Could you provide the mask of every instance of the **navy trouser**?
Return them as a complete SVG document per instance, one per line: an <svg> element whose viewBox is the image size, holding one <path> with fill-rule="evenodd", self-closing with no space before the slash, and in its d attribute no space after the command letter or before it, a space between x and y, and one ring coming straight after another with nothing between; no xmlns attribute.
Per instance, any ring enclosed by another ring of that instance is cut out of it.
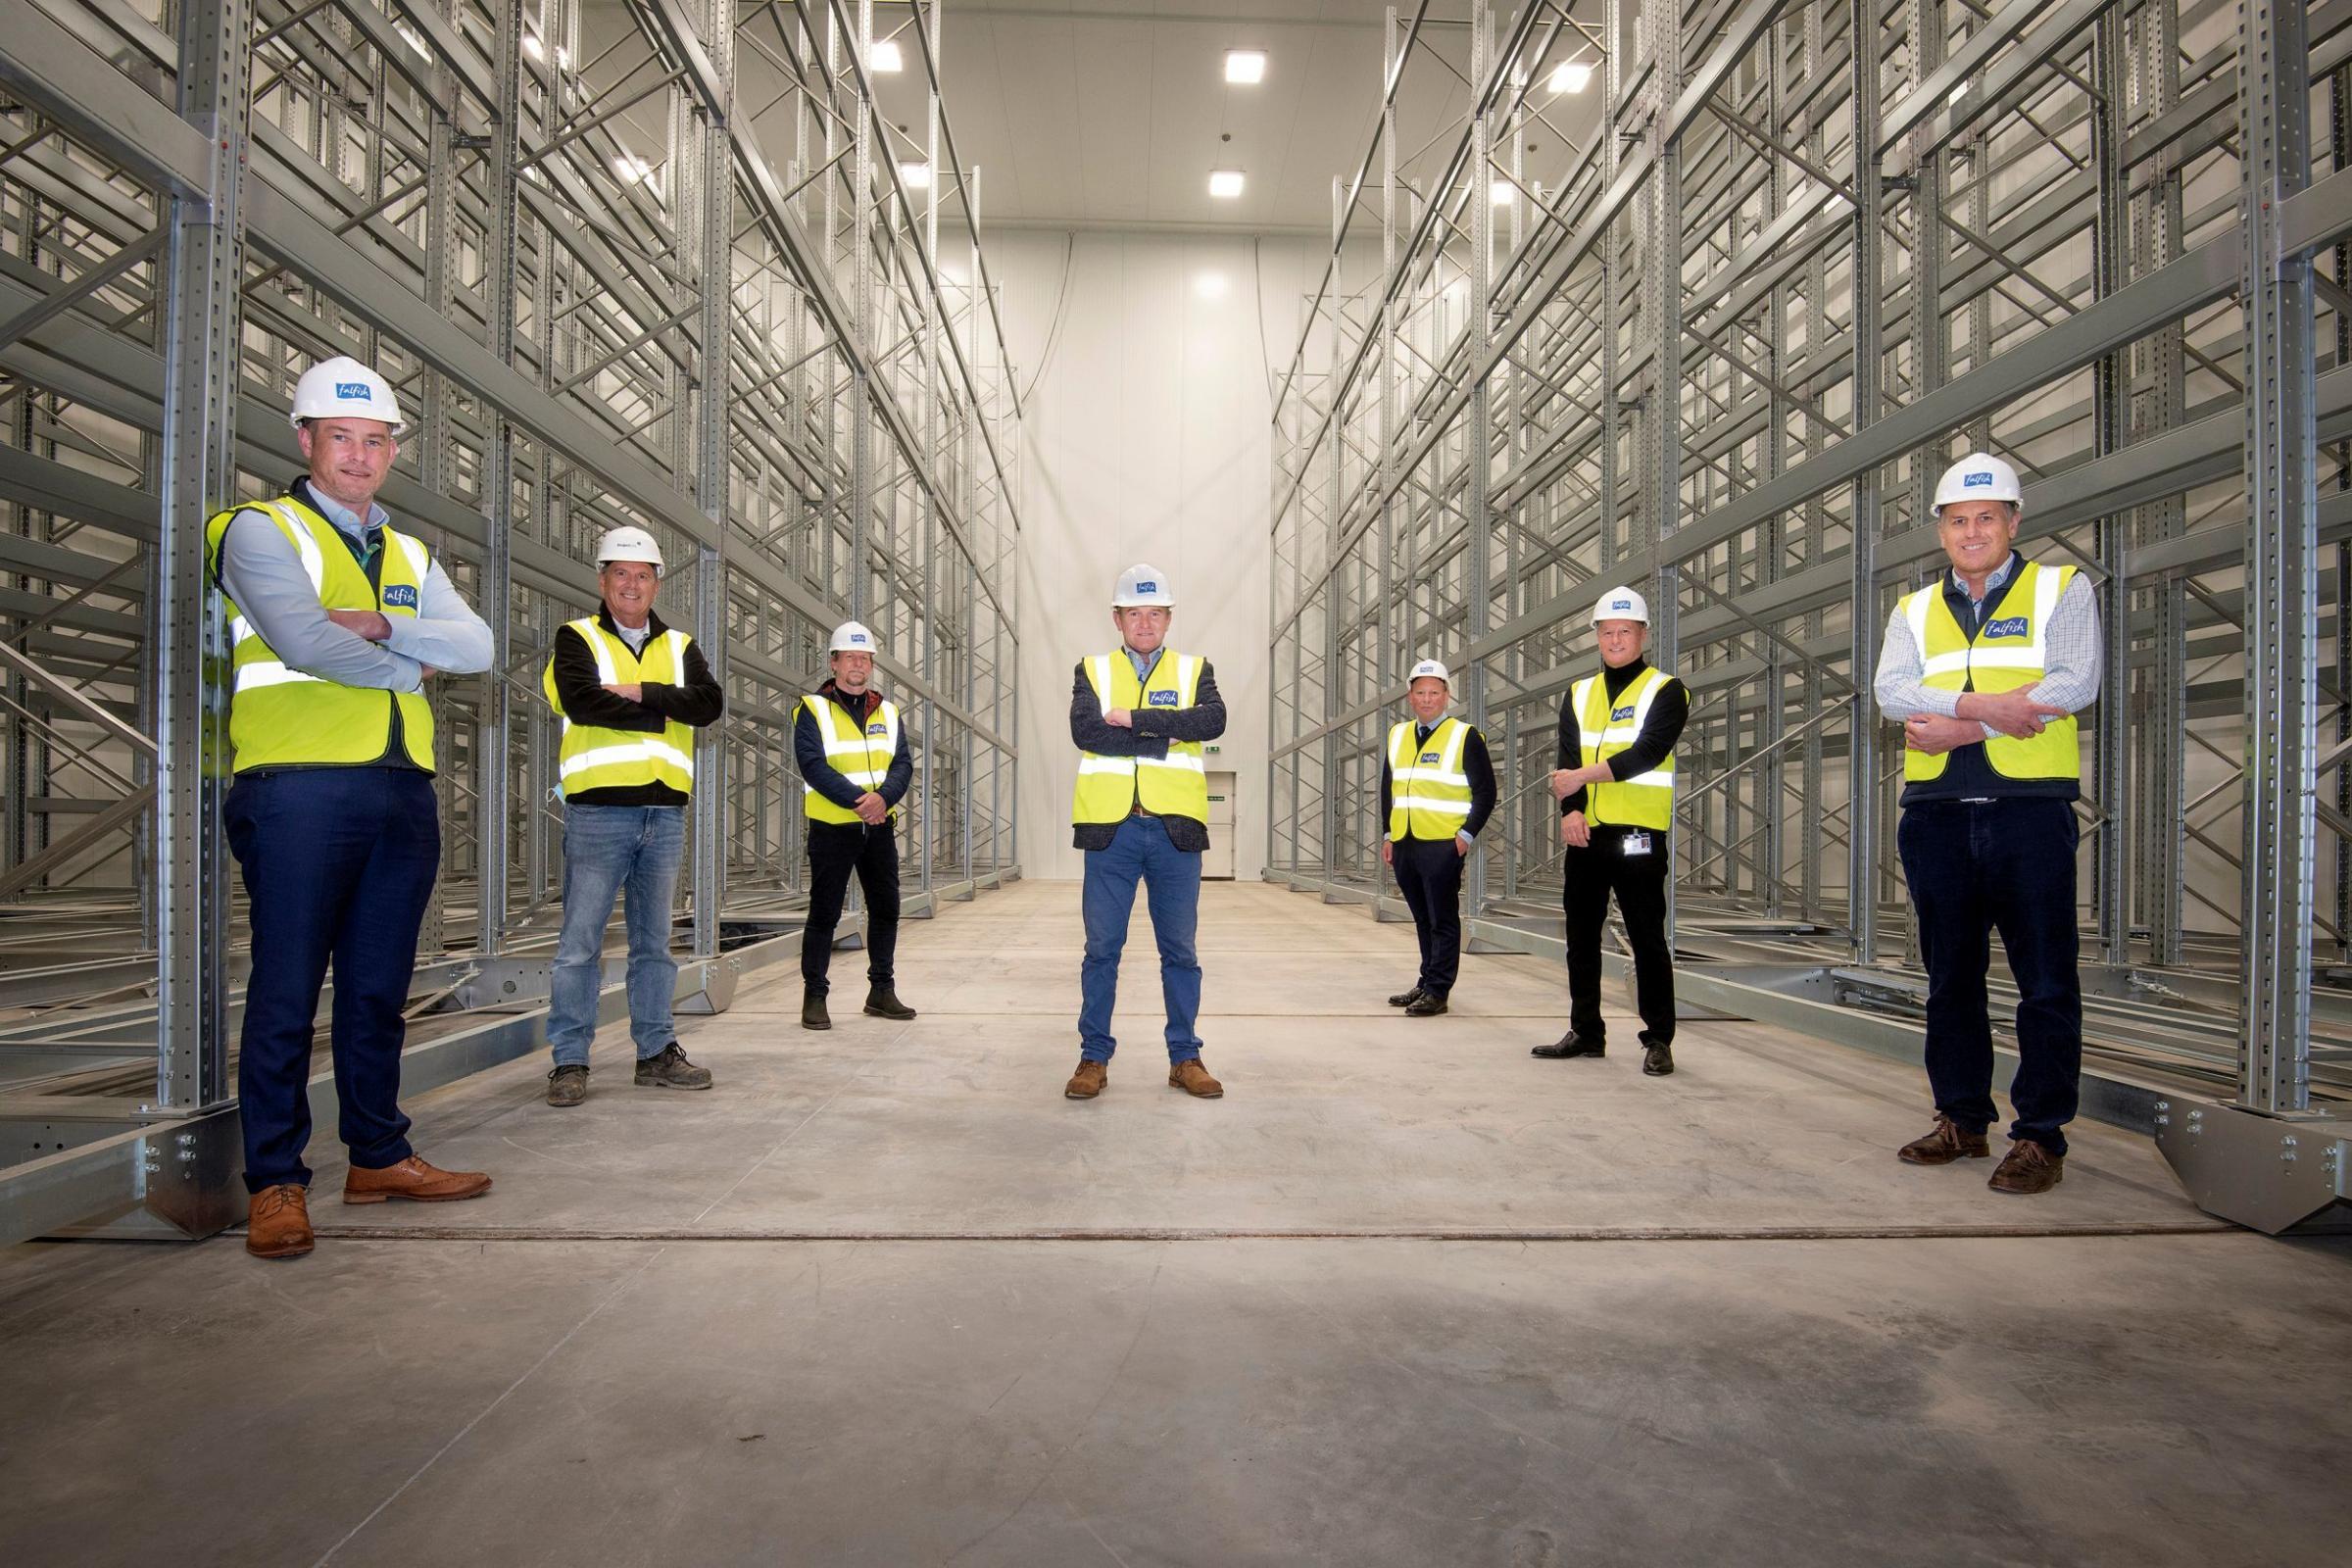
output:
<svg viewBox="0 0 2352 1568"><path fill-rule="evenodd" d="M1458 976L1461 930L1460 896L1465 857L1457 850L1454 838L1440 840L1405 839L1393 841L1393 869L1401 894L1415 921L1422 959L1417 984L1427 994L1443 999L1448 995Z"/></svg>
<svg viewBox="0 0 2352 1568"><path fill-rule="evenodd" d="M412 1154L398 1094L407 1003L422 918L438 873L440 839L431 776L411 768L361 766L282 769L241 776L230 790L224 809L227 838L249 894L253 956L242 1024L238 1084L249 1192L288 1182L308 1186L312 1173L302 1158L312 1133L308 1086L319 991L331 965L334 977L330 1050L340 1108L339 1133L355 1166L383 1169Z"/></svg>
<svg viewBox="0 0 2352 1568"><path fill-rule="evenodd" d="M1936 1107L1965 1132L1983 1132L1998 1118L1992 1093L1993 1051L1985 993L1991 931L1998 929L2021 996L2016 1020L2020 1063L2009 1092L2016 1113L2009 1136L2032 1139L2055 1155L2067 1150L2063 1126L2076 1115L2082 1046L2076 898L2079 826L2072 802L2046 798L2007 798L1979 803L1932 801L1903 808L1897 839L1929 973L1925 1060Z"/></svg>

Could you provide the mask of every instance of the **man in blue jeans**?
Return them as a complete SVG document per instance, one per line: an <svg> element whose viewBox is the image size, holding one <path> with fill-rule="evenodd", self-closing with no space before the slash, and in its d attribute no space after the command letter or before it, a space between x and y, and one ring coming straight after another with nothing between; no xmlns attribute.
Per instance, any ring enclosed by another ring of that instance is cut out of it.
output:
<svg viewBox="0 0 2352 1568"><path fill-rule="evenodd" d="M494 639L418 538L397 527L374 498L396 457L402 421L391 386L369 367L342 356L315 365L297 383L291 416L309 471L280 496L222 511L207 522L207 568L231 621L229 735L236 776L223 808L225 834L249 894L253 944L237 1068L249 1208L246 1248L257 1258L296 1258L316 1245L307 1210L310 1078L319 993L331 965L335 980L330 1043L342 1141L350 1151L344 1201L470 1200L490 1189L488 1174L438 1170L413 1152L398 1098L404 1018L420 928L440 866L431 705L423 684L436 670L463 674L490 667Z"/></svg>
<svg viewBox="0 0 2352 1568"><path fill-rule="evenodd" d="M1086 946L1082 967L1081 1062L1065 1087L1066 1098L1091 1101L1105 1088L1118 971L1139 880L1144 884L1160 960L1170 1085L1200 1099L1220 1098L1223 1087L1203 1068L1196 1027L1202 979L1195 949L1201 855L1207 846L1204 743L1222 735L1227 717L1207 662L1164 646L1176 600L1166 574L1140 564L1120 575L1111 606L1121 648L1080 662L1069 714L1072 737L1081 754L1073 807L1074 844L1086 854L1083 901Z"/></svg>
<svg viewBox="0 0 2352 1568"><path fill-rule="evenodd" d="M709 1090L711 1072L689 1061L676 1042L672 1009L677 965L669 952L672 902L684 854L686 810L694 780L694 730L719 720L724 693L690 635L665 625L652 610L663 565L658 543L640 527L608 530L598 549L602 610L559 629L542 686L562 717L561 787L565 799L564 918L552 979L549 1036L554 1064L545 1098L552 1106L577 1106L587 1096L590 1047L596 1031L605 934L616 896L626 889L627 985L638 1087Z"/></svg>

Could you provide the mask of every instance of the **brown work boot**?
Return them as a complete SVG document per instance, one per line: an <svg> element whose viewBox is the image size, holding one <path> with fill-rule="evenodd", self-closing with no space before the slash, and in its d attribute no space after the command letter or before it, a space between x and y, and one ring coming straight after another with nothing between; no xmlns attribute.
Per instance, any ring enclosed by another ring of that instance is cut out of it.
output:
<svg viewBox="0 0 2352 1568"><path fill-rule="evenodd" d="M1986 1183L1992 1191L2014 1195L2034 1195L2048 1192L2062 1181L2064 1156L2050 1153L2033 1139L2018 1138L2013 1140L2010 1151Z"/></svg>
<svg viewBox="0 0 2352 1568"><path fill-rule="evenodd" d="M1076 1100L1091 1100L1101 1094L1106 1084L1106 1063L1083 1058L1076 1071L1065 1086L1065 1098Z"/></svg>
<svg viewBox="0 0 2352 1568"><path fill-rule="evenodd" d="M491 1189L492 1177L483 1173L443 1171L413 1154L391 1167L372 1169L354 1166L348 1171L343 1199L347 1204L371 1203L397 1199L420 1201L449 1201L477 1198Z"/></svg>
<svg viewBox="0 0 2352 1568"><path fill-rule="evenodd" d="M1209 1075L1198 1057L1171 1064L1167 1083L1197 1098L1220 1098L1224 1092L1221 1083Z"/></svg>
<svg viewBox="0 0 2352 1568"><path fill-rule="evenodd" d="M1932 1166L1951 1163L1961 1159L1989 1157L1986 1135L1981 1130L1972 1134L1962 1130L1946 1116L1937 1112L1931 1132L1897 1150L1898 1158L1907 1163Z"/></svg>
<svg viewBox="0 0 2352 1568"><path fill-rule="evenodd" d="M315 1248L315 1238L307 1212L307 1189L301 1185L289 1183L271 1186L250 1197L246 1250L254 1256L270 1259L291 1258L309 1253Z"/></svg>

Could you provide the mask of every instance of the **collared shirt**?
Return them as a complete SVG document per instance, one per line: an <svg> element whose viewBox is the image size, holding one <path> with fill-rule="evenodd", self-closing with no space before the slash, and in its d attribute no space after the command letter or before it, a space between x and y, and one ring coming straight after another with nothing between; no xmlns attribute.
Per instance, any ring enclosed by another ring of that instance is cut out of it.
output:
<svg viewBox="0 0 2352 1568"><path fill-rule="evenodd" d="M1139 652L1122 644L1122 650L1128 658L1140 682L1147 683L1161 655L1161 650L1155 650L1149 654Z"/></svg>
<svg viewBox="0 0 2352 1568"><path fill-rule="evenodd" d="M647 621L634 628L622 625L611 617L608 610L607 618L612 630L630 649L633 655L642 656L644 648L654 633L654 626L650 615Z"/></svg>
<svg viewBox="0 0 2352 1568"><path fill-rule="evenodd" d="M2076 712L2090 705L2098 696L2103 670L2103 644L2094 589L2079 572L2058 600L2045 632L2046 674L2032 691L2036 700ZM1886 716L1899 723L1922 711L1956 717L1960 693L1924 685L1924 656L1898 604L1887 622L1874 683L1876 696ZM1985 608L2022 564L2022 557L2016 551L1988 577L1984 597L1973 600L1956 572L1947 574L1942 587L1964 628L1973 630L1981 624ZM1986 738L1997 732L1983 725Z"/></svg>
<svg viewBox="0 0 2352 1568"><path fill-rule="evenodd" d="M221 588L287 665L343 685L413 693L421 690L421 667L458 675L488 669L495 646L489 628L456 590L436 559L420 593L417 616L387 616L392 634L383 644L364 639L330 621L293 545L268 515L248 508L238 513L225 531L220 551L220 575ZM367 519L303 481L290 490L365 552L389 518L383 508L372 503Z"/></svg>

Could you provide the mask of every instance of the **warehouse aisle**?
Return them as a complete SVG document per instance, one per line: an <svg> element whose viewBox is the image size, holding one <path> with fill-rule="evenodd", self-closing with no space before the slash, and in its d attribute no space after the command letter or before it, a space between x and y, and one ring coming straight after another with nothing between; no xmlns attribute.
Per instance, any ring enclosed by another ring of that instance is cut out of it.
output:
<svg viewBox="0 0 2352 1568"><path fill-rule="evenodd" d="M251 1262L232 1237L190 1248L44 1246L0 1252L0 1554L14 1565L159 1559L257 1563L1750 1563L1771 1558L1938 1564L2227 1561L2245 1516L2271 1518L2281 1554L2324 1553L2352 1521L2326 1458L2352 1439L2352 1408L2294 1375L2342 1344L2352 1248L2209 1230L2141 1139L2087 1125L2051 1200L1999 1200L1970 1170L1913 1171L1887 1152L1922 1117L1910 1069L1743 1023L1686 1024L1674 1079L1642 1079L1636 1054L1550 1064L1525 1053L1559 1030L1559 977L1533 958L1472 957L1450 1016L1406 1021L1379 1000L1409 977L1412 931L1260 885L1213 885L1203 898L1207 1056L1229 1095L1201 1103L1165 1089L1148 987L1131 987L1109 1092L1092 1105L1059 1098L1074 1053L1076 887L1027 882L907 930L900 980L922 1018L897 1027L840 1008L829 1036L797 1029L798 975L780 971L686 1038L722 1086L706 1096L630 1089L623 1032L603 1036L593 1098L576 1112L539 1104L540 1066L518 1062L413 1104L427 1153L498 1173L488 1200L431 1207L319 1205L319 1252L290 1265ZM2128 1234L1988 1237L2013 1226Z"/></svg>

